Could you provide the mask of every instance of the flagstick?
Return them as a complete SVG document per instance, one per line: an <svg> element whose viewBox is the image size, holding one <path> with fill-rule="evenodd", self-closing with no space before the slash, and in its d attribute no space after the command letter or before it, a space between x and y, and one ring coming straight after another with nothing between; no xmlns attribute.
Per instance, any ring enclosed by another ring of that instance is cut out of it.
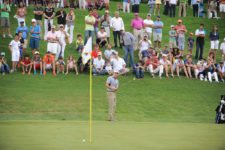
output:
<svg viewBox="0 0 225 150"><path fill-rule="evenodd" d="M92 57L91 55L90 64L90 113L89 116L90 114L89 128L89 142L92 143Z"/></svg>

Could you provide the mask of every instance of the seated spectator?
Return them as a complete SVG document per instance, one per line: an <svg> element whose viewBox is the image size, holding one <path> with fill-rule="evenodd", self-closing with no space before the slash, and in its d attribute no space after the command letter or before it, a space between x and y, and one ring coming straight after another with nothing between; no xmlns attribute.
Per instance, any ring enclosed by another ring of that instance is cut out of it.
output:
<svg viewBox="0 0 225 150"><path fill-rule="evenodd" d="M64 60L62 56L59 56L58 60L56 62L57 74L61 73L64 74L65 68L65 64Z"/></svg>
<svg viewBox="0 0 225 150"><path fill-rule="evenodd" d="M160 64L158 57L154 54L153 53L152 57L149 57L146 62L145 65L145 66L152 76L154 78L155 78L155 74L159 72L159 76L160 80L162 78L163 70L163 65Z"/></svg>
<svg viewBox="0 0 225 150"><path fill-rule="evenodd" d="M29 55L25 55L22 61L21 60L22 69L22 73L23 75L27 72L29 76L33 65L33 64L31 60Z"/></svg>
<svg viewBox="0 0 225 150"><path fill-rule="evenodd" d="M149 39L148 41L148 36L146 35L145 34L143 39L139 41L139 47L138 45L139 49L139 60L142 60L142 51L144 51L148 50L149 47L151 47L151 43Z"/></svg>
<svg viewBox="0 0 225 150"><path fill-rule="evenodd" d="M217 2L214 0L210 0L208 4L208 17L209 19L214 18L218 18L217 13Z"/></svg>
<svg viewBox="0 0 225 150"><path fill-rule="evenodd" d="M173 70L177 69L176 70L176 72L179 79L180 76L180 72L183 70L187 78L189 78L188 75L185 64L183 58L183 56L181 56L177 59L176 59L173 65Z"/></svg>
<svg viewBox="0 0 225 150"><path fill-rule="evenodd" d="M136 65L135 63L133 67L133 71L134 73L136 78L138 79L142 79L144 76L144 68L145 68L143 63L140 59L139 61Z"/></svg>
<svg viewBox="0 0 225 150"><path fill-rule="evenodd" d="M104 51L104 55L107 62L110 62L111 58L112 60L113 54L113 53L117 52L113 49L112 50L112 45L110 44L108 44L107 49Z"/></svg>
<svg viewBox="0 0 225 150"><path fill-rule="evenodd" d="M46 70L52 69L52 72L53 76L56 76L55 69L55 56L48 51L44 56L43 59L43 75L46 75Z"/></svg>
<svg viewBox="0 0 225 150"><path fill-rule="evenodd" d="M91 55L93 59L98 57L98 53L102 51L99 50L99 45L97 44L95 44L94 49L91 54Z"/></svg>
<svg viewBox="0 0 225 150"><path fill-rule="evenodd" d="M97 37L97 42L96 40L97 44L101 47L104 47L107 43L107 33L105 32L105 28L103 27L102 26L99 32L98 30Z"/></svg>
<svg viewBox="0 0 225 150"><path fill-rule="evenodd" d="M84 49L84 41L81 34L79 34L77 35L76 46L76 50L80 53L82 53L83 47Z"/></svg>
<svg viewBox="0 0 225 150"><path fill-rule="evenodd" d="M222 82L224 82L225 74L225 61L222 61L218 64L217 64L216 68L219 76Z"/></svg>
<svg viewBox="0 0 225 150"><path fill-rule="evenodd" d="M113 74L113 71L112 66L110 62L106 62L105 69L108 74L111 75Z"/></svg>
<svg viewBox="0 0 225 150"><path fill-rule="evenodd" d="M34 75L38 74L37 73L37 69L41 70L40 71L40 75L42 75L42 69L43 65L42 64L42 60L38 51L35 51L34 54L33 61Z"/></svg>
<svg viewBox="0 0 225 150"><path fill-rule="evenodd" d="M207 81L207 77L206 72L207 62L203 59L202 59L198 61L197 64L196 70L195 73L200 80L203 81L203 80Z"/></svg>
<svg viewBox="0 0 225 150"><path fill-rule="evenodd" d="M160 64L163 65L164 71L165 69L166 77L169 78L169 67L171 71L171 75L174 79L173 70L172 63L169 61L167 57L169 57L165 54L163 54L161 59L160 60Z"/></svg>
<svg viewBox="0 0 225 150"><path fill-rule="evenodd" d="M220 48L222 55L222 60L225 60L225 39L224 37L224 41L221 43Z"/></svg>
<svg viewBox="0 0 225 150"><path fill-rule="evenodd" d="M185 59L185 64L188 75L191 80L192 78L192 71L195 72L196 68L196 67L193 62L192 59L193 58L189 55L188 54L186 61ZM194 77L197 79L197 76Z"/></svg>
<svg viewBox="0 0 225 150"><path fill-rule="evenodd" d="M81 55L78 60L78 62L77 62L81 72L88 72L90 66L90 62L91 56L87 51L83 51Z"/></svg>
<svg viewBox="0 0 225 150"><path fill-rule="evenodd" d="M3 52L1 52L0 55L0 73L1 71L2 75L5 75L5 73L9 73L10 71L9 64L8 66L7 61L5 57L5 53Z"/></svg>
<svg viewBox="0 0 225 150"><path fill-rule="evenodd" d="M209 82L212 83L212 78L213 78L216 80L214 81L218 83L219 82L218 77L218 75L216 71L216 67L213 60L212 59L208 59L207 61L207 65L206 69L207 67L206 71L208 78Z"/></svg>
<svg viewBox="0 0 225 150"><path fill-rule="evenodd" d="M67 60L66 74L67 75L68 74L70 70L75 70L77 76L79 74L78 71L77 65L76 61L72 55L70 55Z"/></svg>
<svg viewBox="0 0 225 150"><path fill-rule="evenodd" d="M113 72L116 71L118 71L120 75L123 75L128 73L130 71L128 70L130 69L126 68L126 64L124 60L125 59L123 59L118 56L118 51L117 53L116 51L115 56L112 60L111 58L111 64L113 68Z"/></svg>
<svg viewBox="0 0 225 150"><path fill-rule="evenodd" d="M155 49L154 51L153 47L150 46L147 50L143 50L141 54L141 59L143 62L147 62L145 61L152 56L153 52L156 54Z"/></svg>
<svg viewBox="0 0 225 150"><path fill-rule="evenodd" d="M102 75L106 74L106 70L104 69L105 63L105 61L102 57L102 56L101 52L98 52L98 57L93 60L93 74L96 75Z"/></svg>

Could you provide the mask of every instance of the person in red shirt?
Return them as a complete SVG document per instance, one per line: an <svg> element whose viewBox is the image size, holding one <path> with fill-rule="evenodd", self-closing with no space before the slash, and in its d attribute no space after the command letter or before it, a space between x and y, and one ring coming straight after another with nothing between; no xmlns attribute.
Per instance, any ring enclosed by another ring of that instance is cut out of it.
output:
<svg viewBox="0 0 225 150"><path fill-rule="evenodd" d="M33 64L31 60L29 55L25 55L22 61L21 60L22 69L22 73L23 75L27 72L29 76L32 68L32 66Z"/></svg>
<svg viewBox="0 0 225 150"><path fill-rule="evenodd" d="M53 76L56 76L55 69L55 59L54 55L53 55L49 52L47 52L43 58L43 75L46 75L46 70L48 69L52 69L53 71Z"/></svg>
<svg viewBox="0 0 225 150"><path fill-rule="evenodd" d="M98 56L99 51L101 54L101 51L99 49L99 45L97 44L95 44L94 49L92 52L91 57L92 55L92 59L99 57Z"/></svg>

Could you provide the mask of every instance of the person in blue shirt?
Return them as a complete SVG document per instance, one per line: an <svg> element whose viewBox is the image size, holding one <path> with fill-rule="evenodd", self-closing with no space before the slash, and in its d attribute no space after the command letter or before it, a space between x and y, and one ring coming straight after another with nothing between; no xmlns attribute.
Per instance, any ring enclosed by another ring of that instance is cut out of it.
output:
<svg viewBox="0 0 225 150"><path fill-rule="evenodd" d="M162 36L162 29L164 25L162 21L160 20L160 16L157 16L157 19L154 23L153 29L154 27L153 33L154 47L154 48L158 48L158 50L161 46Z"/></svg>
<svg viewBox="0 0 225 150"><path fill-rule="evenodd" d="M22 37L24 41L23 48L23 50L26 50L28 41L27 39L29 31L28 27L24 25L24 21L22 21L21 20L20 25L21 26L17 27L16 32L18 35L21 31L22 35Z"/></svg>
<svg viewBox="0 0 225 150"><path fill-rule="evenodd" d="M30 47L32 50L33 55L34 53L34 52L39 50L39 43L41 31L41 28L38 24L37 26L36 19L32 19L32 26L30 28L30 36L31 34L30 39Z"/></svg>

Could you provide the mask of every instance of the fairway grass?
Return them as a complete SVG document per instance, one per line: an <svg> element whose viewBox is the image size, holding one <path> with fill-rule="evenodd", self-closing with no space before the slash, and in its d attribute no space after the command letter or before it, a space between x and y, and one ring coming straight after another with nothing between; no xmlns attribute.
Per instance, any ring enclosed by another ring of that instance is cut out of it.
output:
<svg viewBox="0 0 225 150"><path fill-rule="evenodd" d="M162 123L140 122L114 122L98 121L93 123L93 141L90 145L89 140L88 122L82 121L12 121L0 122L0 149L3 150L166 150L224 150L225 148L224 140L225 130L225 126L221 125L194 123ZM84 138L87 142L82 142Z"/></svg>

